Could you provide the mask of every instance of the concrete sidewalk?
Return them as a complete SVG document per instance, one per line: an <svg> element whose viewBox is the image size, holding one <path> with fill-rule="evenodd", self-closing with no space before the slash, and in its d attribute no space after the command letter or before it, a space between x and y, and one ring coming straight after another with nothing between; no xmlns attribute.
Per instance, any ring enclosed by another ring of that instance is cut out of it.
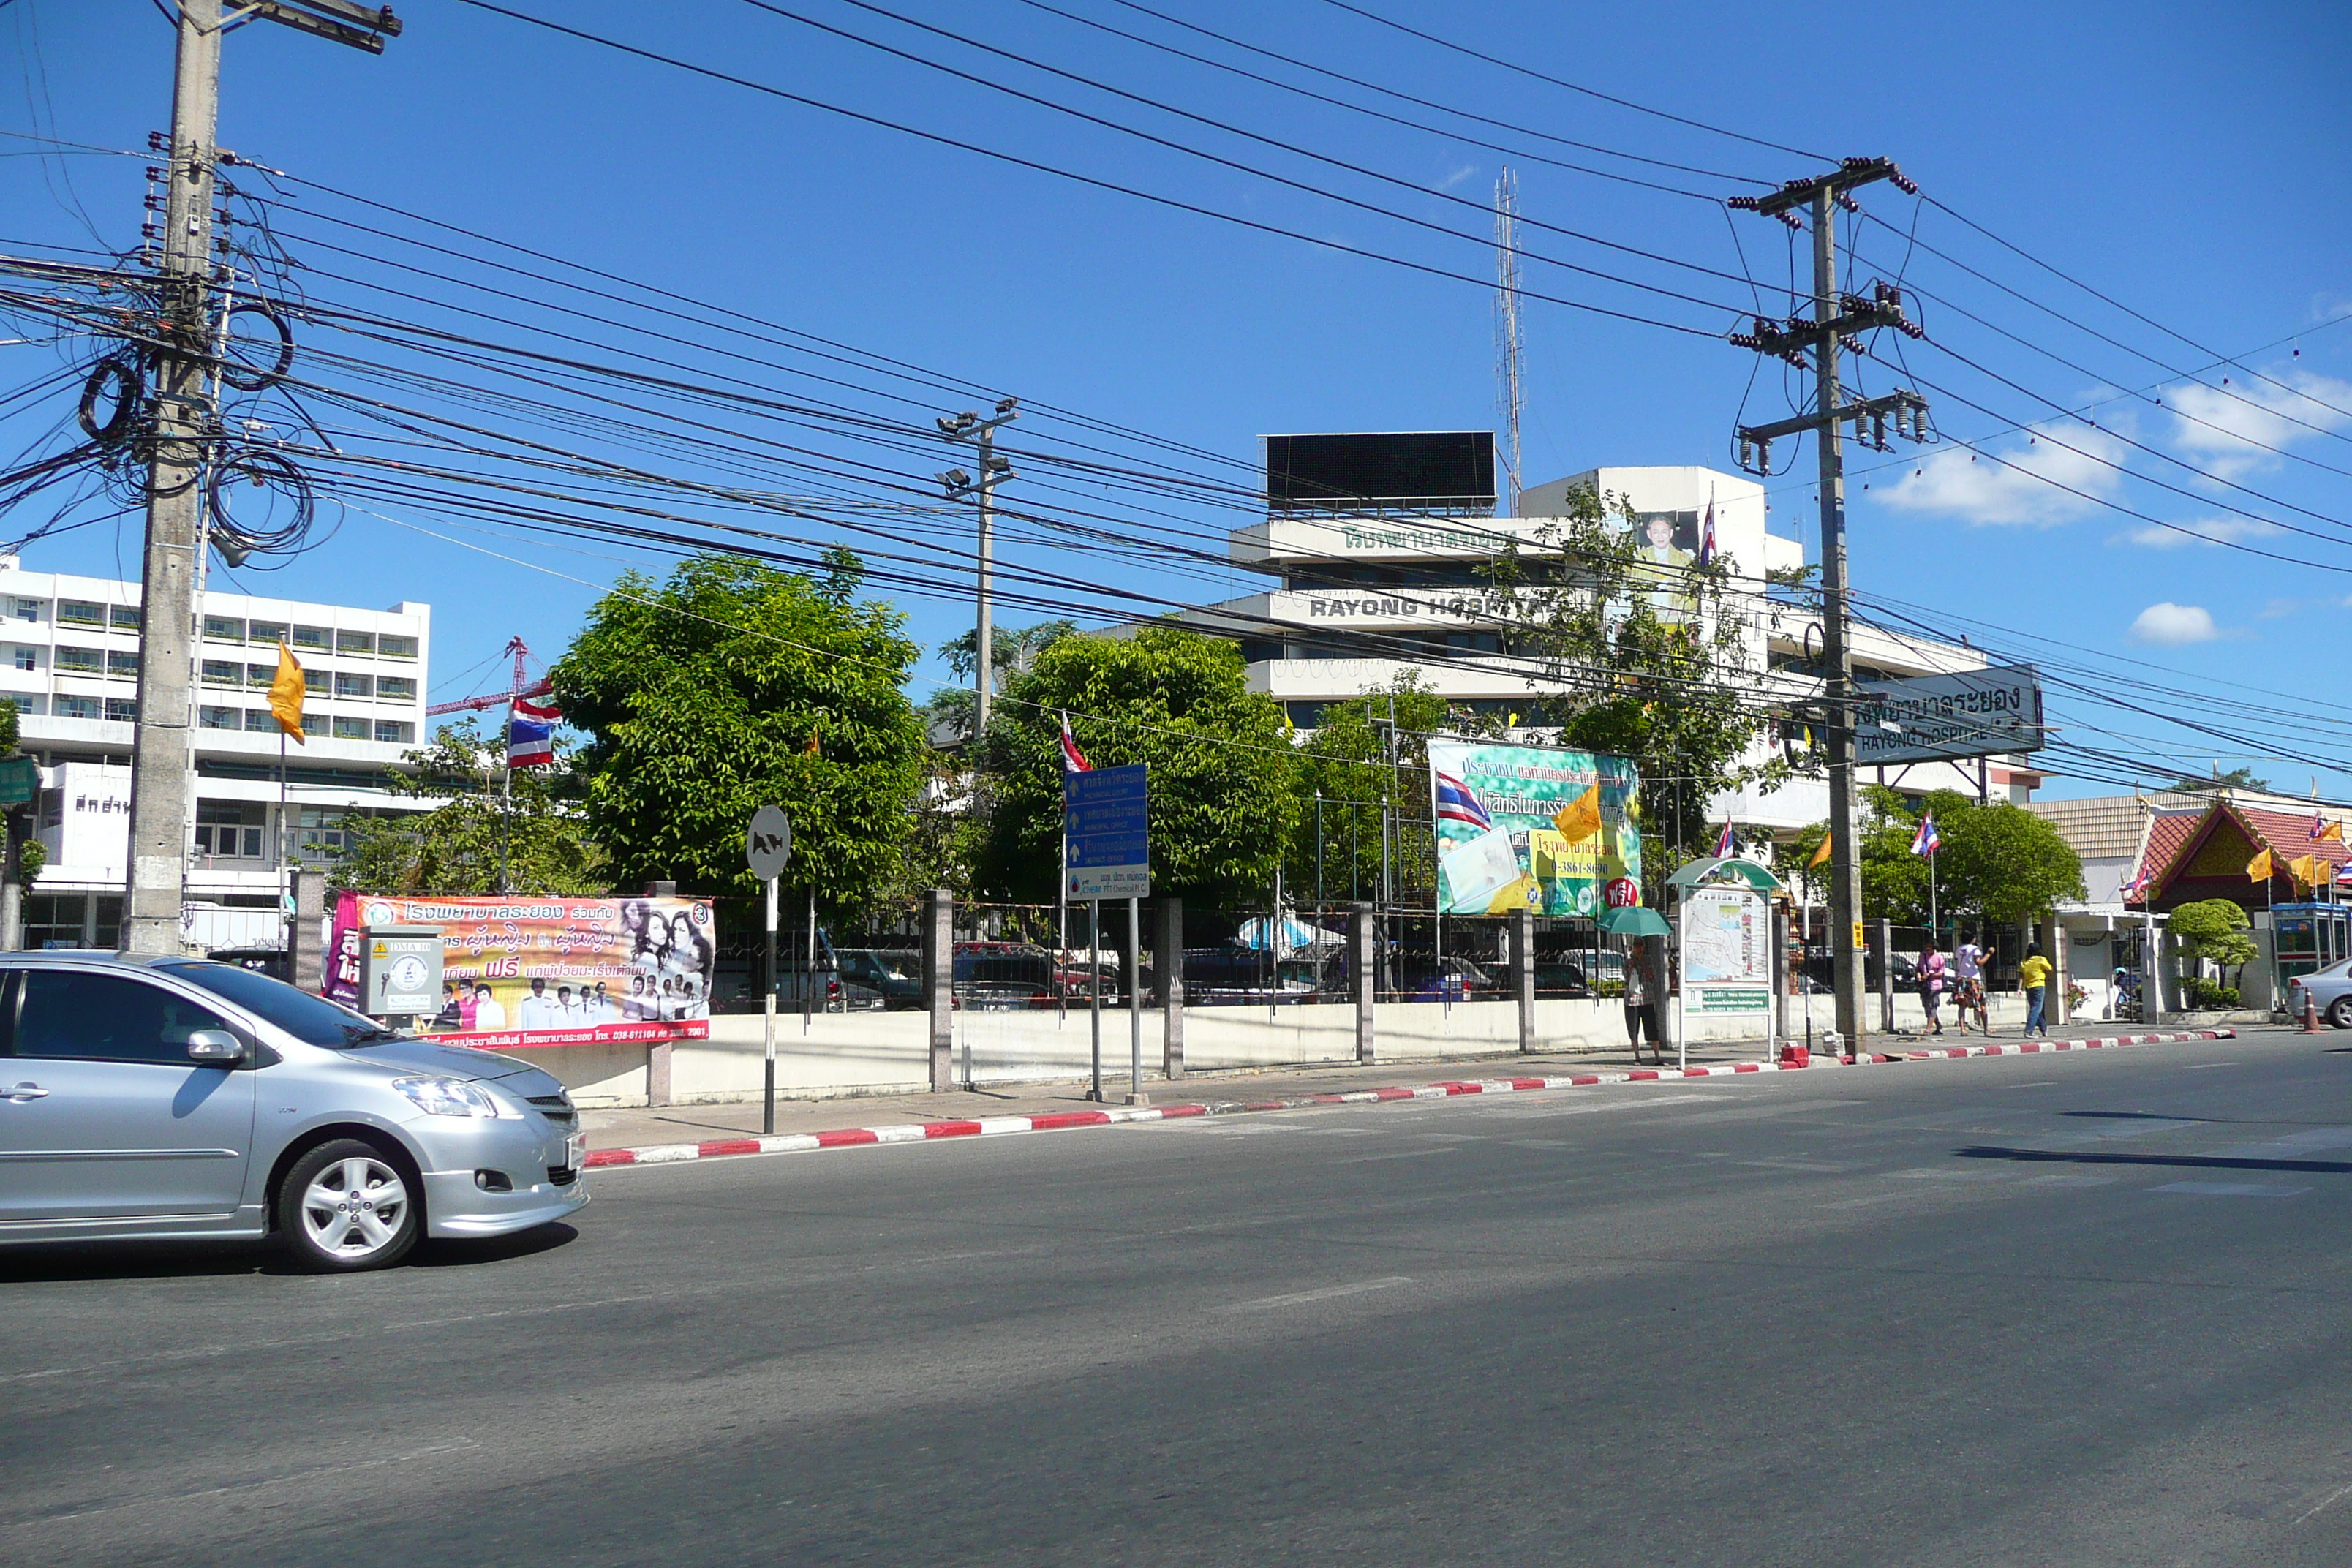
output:
<svg viewBox="0 0 2352 1568"><path fill-rule="evenodd" d="M1142 1090L1156 1104L1253 1100L1501 1076L1625 1071L1647 1065L1622 1048L1532 1053L1416 1062L1387 1061L1362 1066L1328 1064L1234 1073L1193 1072L1175 1083L1147 1073ZM872 1122L909 1123L1036 1115L1099 1109L1086 1098L1086 1079L1067 1079L1023 1085L985 1085L973 1091L777 1100L775 1133L807 1134ZM752 1101L582 1111L582 1123L591 1152L758 1135L762 1130L762 1105ZM1694 1044L1686 1058L1692 1068L1761 1060L1765 1042L1759 1039ZM1890 1052L1985 1043L1988 1037L1948 1028L1942 1037L1871 1035L1866 1042L1874 1051ZM2088 1038L2148 1027L2092 1022L2053 1031L2052 1040ZM1104 1076L1105 1105L1121 1105L1129 1083L1125 1071ZM2006 1028L1990 1036L1991 1043L2019 1042L2022 1032Z"/></svg>

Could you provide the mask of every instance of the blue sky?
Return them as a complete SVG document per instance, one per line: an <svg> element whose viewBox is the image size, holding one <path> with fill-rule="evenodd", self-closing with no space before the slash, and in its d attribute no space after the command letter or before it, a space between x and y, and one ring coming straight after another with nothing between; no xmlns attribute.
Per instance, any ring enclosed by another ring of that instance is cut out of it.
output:
<svg viewBox="0 0 2352 1568"><path fill-rule="evenodd" d="M2077 498L1954 446L1858 461L1851 512L1856 584L1866 596L2054 666L2152 709L2260 737L2295 759L2254 764L2281 786L2352 797L2352 739L2333 648L2351 595L2352 326L2352 24L2337 6L1889 5L1838 24L1810 5L1577 6L1381 0L1369 8L1607 92L1798 150L1894 155L1931 196L2179 335L2137 320L1887 186L1867 192L1859 281L1901 274L1934 341L1904 348L1948 434L2088 493ZM1490 427L1496 419L1489 291L1150 205L614 53L446 0L415 0L381 59L260 25L229 37L221 143L309 180L1249 464L1269 430ZM1483 204L1503 163L1518 173L1528 289L1706 330L1686 334L1529 300L1527 479L1606 465L1729 463L1730 426L1787 413L1780 376L1714 338L1790 265L1779 225L1473 145L1474 134L1717 195L1811 171L1812 160L1688 128L1460 58L1314 0L1253 5L1154 0L1170 15L1510 126L1436 135L1378 123L1148 51L1015 0L888 7L1115 86ZM880 117L1349 246L1484 278L1492 251L1072 121L732 0L669 7L516 0L516 8ZM245 583L260 593L436 606L436 673L457 677L517 633L551 655L627 552L615 545L492 542L559 577L353 512L331 545ZM0 128L133 149L167 116L172 35L149 0L16 0L0 9ZM1407 216L1484 235L1485 216L1124 102L833 0L782 8ZM126 248L137 239L141 159L29 157L0 145L0 235L8 244ZM2248 748L2058 693L2061 719L2103 748L2235 764ZM1013 560L1183 598L1221 593L1218 582L1013 539ZM136 574L136 532L101 526L31 547L35 568ZM1053 0L1059 8L1239 62L1246 58L1108 0ZM906 595L913 633L933 647L969 623L953 598ZM1795 530L1811 509L1809 453L1775 491L1775 523ZM9 349L0 392L54 366L53 350ZM1730 276L1680 269L1542 229L1546 223ZM67 411L58 402L6 423L12 452ZM1699 297L1696 305L1565 269L1554 258ZM1536 138L1581 141L1707 172L1662 170ZM889 458L911 478L957 460L946 450ZM2012 435L2057 404L2097 418ZM1352 98L1361 95L1258 58L1253 68ZM1996 627L2147 663L2122 668ZM348 259L353 278L432 289ZM1796 69L1833 32L1831 71ZM547 320L507 303L516 330Z"/></svg>

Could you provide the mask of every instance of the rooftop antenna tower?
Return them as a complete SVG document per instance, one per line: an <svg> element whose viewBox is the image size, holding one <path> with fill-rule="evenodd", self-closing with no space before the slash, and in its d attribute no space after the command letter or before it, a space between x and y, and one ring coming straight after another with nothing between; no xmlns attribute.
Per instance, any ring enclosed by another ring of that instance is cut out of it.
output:
<svg viewBox="0 0 2352 1568"><path fill-rule="evenodd" d="M1519 423L1524 404L1523 369L1524 342L1520 300L1519 258L1516 244L1517 185L1515 174L1507 165L1500 172L1495 192L1495 227L1497 265L1497 285L1495 310L1498 409L1506 428L1502 460L1510 517L1519 515L1522 462Z"/></svg>

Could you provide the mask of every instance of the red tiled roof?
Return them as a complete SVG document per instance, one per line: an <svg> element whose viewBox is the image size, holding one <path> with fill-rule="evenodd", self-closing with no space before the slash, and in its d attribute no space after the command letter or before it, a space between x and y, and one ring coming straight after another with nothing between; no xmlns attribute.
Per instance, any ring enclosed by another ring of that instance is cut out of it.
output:
<svg viewBox="0 0 2352 1568"><path fill-rule="evenodd" d="M2151 891L2168 876L2176 861L2207 819L2209 811L2188 810L2158 812L2150 820L2146 842L2136 872L2146 872ZM2126 903L2146 903L2146 898L2126 900Z"/></svg>
<svg viewBox="0 0 2352 1568"><path fill-rule="evenodd" d="M2310 837L2312 815L2221 802L2201 811L2160 812L2152 817L2139 868L2149 872L2149 891L2163 889L2189 851L2204 841L2216 813L2226 813L2254 842L2273 851L2275 877L2288 876L2287 862L2313 853L2333 868L2352 862L2352 847L2331 840L2314 843ZM2145 903L2144 900L2126 900L2126 903Z"/></svg>
<svg viewBox="0 0 2352 1568"><path fill-rule="evenodd" d="M2273 851L2282 867L2284 861L2315 852L2333 866L2352 860L2352 847L2331 840L2315 843L2309 838L2313 815L2236 805L2230 807L2240 819L2254 830L2259 839Z"/></svg>

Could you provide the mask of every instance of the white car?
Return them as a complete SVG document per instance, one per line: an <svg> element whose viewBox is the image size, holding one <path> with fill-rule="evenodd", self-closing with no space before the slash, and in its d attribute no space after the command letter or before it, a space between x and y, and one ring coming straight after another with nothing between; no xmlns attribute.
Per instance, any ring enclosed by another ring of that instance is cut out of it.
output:
<svg viewBox="0 0 2352 1568"><path fill-rule="evenodd" d="M2352 1028L2352 959L2347 959L2310 974L2289 981L2289 1017L2299 1020L2304 1015L2306 991L2312 998L2320 1017L2337 1029Z"/></svg>

